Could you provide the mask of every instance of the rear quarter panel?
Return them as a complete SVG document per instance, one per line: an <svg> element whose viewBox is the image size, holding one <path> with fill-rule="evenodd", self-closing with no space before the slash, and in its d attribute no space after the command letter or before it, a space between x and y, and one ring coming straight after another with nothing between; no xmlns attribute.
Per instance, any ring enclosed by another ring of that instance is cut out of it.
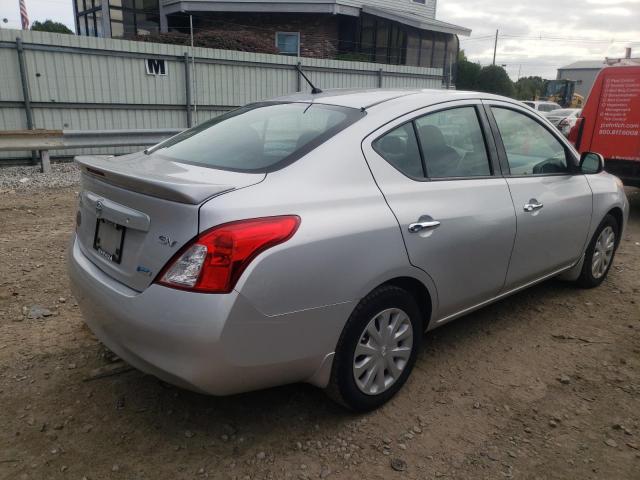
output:
<svg viewBox="0 0 640 480"><path fill-rule="evenodd" d="M285 169L268 174L265 181L257 185L223 195L208 202L200 209L200 231L232 220L279 215L293 214L301 216L300 228L290 240L259 255L242 275L236 287L262 314L273 316L344 303L356 303L376 286L398 276L409 276L420 279L435 296L434 288L424 273L410 265L397 221L387 205L368 168L360 148L361 140L371 128L364 119Z"/></svg>

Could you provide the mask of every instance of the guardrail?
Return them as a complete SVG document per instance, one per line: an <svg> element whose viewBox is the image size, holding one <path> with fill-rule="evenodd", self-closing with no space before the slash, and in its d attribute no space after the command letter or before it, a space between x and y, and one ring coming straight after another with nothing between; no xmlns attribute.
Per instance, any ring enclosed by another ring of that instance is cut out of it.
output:
<svg viewBox="0 0 640 480"><path fill-rule="evenodd" d="M46 173L51 171L49 151L78 148L105 147L147 146L154 145L182 131L182 129L139 129L135 130L34 130L0 131L0 151L40 151L40 158L41 172Z"/></svg>

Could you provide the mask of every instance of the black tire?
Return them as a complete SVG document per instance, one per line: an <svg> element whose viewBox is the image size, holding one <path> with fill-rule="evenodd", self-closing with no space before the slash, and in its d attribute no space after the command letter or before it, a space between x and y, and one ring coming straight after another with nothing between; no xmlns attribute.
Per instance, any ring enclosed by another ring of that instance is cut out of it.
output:
<svg viewBox="0 0 640 480"><path fill-rule="evenodd" d="M615 217L610 214L607 214L596 230L589 244L585 253L585 257L581 273L575 283L582 288L593 288L599 286L607 276L613 262L619 242L619 226ZM598 277L594 276L592 269L593 257L595 253L597 241L600 235L607 227L611 227L615 235L615 246L610 260L603 274Z"/></svg>
<svg viewBox="0 0 640 480"><path fill-rule="evenodd" d="M327 389L327 394L336 401L351 410L361 412L369 411L379 407L391 399L405 383L411 372L415 363L417 353L421 346L424 332L422 315L414 297L403 289L392 285L379 287L362 299L354 310L346 324L339 339L333 364L330 383ZM391 308L401 309L408 316L412 331L412 346L410 356L398 377L393 384L379 394L364 394L357 385L353 371L353 365L355 350L365 329L371 320L380 313Z"/></svg>

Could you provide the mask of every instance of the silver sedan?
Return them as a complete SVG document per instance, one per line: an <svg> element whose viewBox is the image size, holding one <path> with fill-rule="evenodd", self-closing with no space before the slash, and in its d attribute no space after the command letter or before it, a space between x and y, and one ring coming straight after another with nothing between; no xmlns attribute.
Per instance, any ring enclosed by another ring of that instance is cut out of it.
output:
<svg viewBox="0 0 640 480"><path fill-rule="evenodd" d="M374 90L301 94L245 106L187 131L144 152L114 158L78 157L83 181L68 265L73 289L89 328L113 351L139 369L176 385L220 396L294 382L307 382L326 389L339 402L358 411L376 408L391 398L403 385L412 370L425 332L550 277L560 276L582 287L596 287L606 278L628 217L628 203L619 180L603 171L603 157L589 152L581 157L553 126L536 112L511 99L485 94L439 90L390 91Z"/></svg>

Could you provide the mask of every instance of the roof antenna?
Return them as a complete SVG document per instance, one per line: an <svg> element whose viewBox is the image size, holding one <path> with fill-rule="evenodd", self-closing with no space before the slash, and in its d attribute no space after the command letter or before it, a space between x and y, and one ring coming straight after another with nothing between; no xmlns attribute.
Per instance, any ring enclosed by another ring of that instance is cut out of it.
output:
<svg viewBox="0 0 640 480"><path fill-rule="evenodd" d="M315 87L308 77L306 76L301 68L301 66L299 62L297 65L296 63L296 69L301 76L302 76L312 89L311 93L314 94L319 94L324 92L319 88Z"/></svg>

